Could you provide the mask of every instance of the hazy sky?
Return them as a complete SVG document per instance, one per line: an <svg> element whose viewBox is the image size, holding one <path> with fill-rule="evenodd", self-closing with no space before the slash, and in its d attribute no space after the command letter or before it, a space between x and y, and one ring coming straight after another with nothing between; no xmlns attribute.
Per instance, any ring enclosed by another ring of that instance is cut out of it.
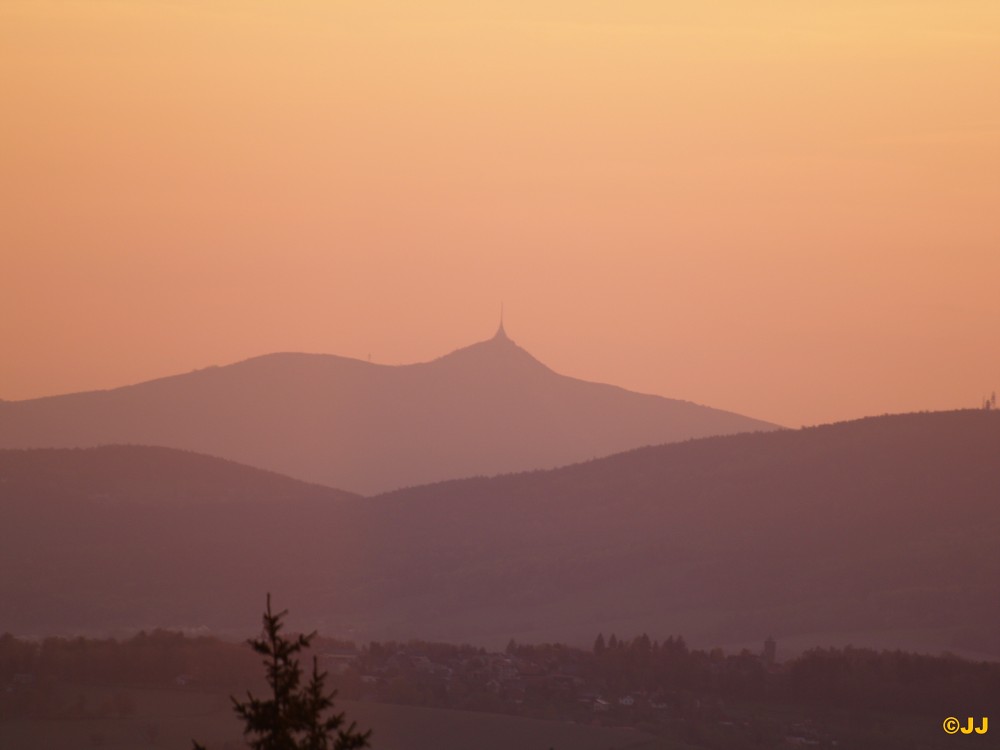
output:
<svg viewBox="0 0 1000 750"><path fill-rule="evenodd" d="M682 2L275 0L2 1L0 12L0 398L15 399L128 383L279 350L322 351L393 363L425 360L492 334L503 299L510 336L559 372L734 410L793 426L886 412L973 406L1000 383L1000 7L996 0L879 0Z"/></svg>

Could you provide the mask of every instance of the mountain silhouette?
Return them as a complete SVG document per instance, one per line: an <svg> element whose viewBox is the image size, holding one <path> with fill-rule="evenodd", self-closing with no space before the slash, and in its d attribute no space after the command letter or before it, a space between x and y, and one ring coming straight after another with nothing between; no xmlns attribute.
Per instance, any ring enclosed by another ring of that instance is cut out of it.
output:
<svg viewBox="0 0 1000 750"><path fill-rule="evenodd" d="M457 480L362 498L210 458L160 448L116 447L82 450L0 450L0 630L28 633L164 626L239 629L252 621L262 591L280 592L306 627L349 637L492 642L558 640L589 644L597 632L682 634L696 645L758 643L771 633L783 643L873 645L1000 655L1000 471L1000 413L967 411L880 417L814 428L703 439L640 449L554 470Z"/></svg>
<svg viewBox="0 0 1000 750"><path fill-rule="evenodd" d="M495 337L423 364L387 366L337 356L287 353L266 355L227 366L210 368L115 389L0 403L0 448L45 447L86 447L109 444L160 445L225 458L306 480L366 494L457 477L549 468L642 446L711 435L773 429L775 425L683 401L634 393L609 385L586 382L555 373L514 343L500 327Z"/></svg>

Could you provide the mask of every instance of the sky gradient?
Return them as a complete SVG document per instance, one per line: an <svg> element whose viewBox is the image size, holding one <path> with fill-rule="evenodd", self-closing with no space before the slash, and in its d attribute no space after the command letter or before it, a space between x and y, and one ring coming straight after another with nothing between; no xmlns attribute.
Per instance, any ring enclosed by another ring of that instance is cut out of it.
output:
<svg viewBox="0 0 1000 750"><path fill-rule="evenodd" d="M426 360L493 334L502 299L510 337L561 373L724 408L791 426L890 412L974 406L1000 383L1000 96L1000 5L995 2L552 2L258 2L7 0L0 8L0 398L17 399L119 385L275 351L331 352L390 364Z"/></svg>

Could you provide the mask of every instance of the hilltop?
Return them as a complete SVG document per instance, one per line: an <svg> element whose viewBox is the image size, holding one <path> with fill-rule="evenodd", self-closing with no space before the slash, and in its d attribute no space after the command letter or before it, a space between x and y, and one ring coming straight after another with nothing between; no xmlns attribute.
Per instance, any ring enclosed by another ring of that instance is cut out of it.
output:
<svg viewBox="0 0 1000 750"><path fill-rule="evenodd" d="M775 425L684 401L634 393L613 386L582 381L553 372L510 339L501 326L495 337L426 363L390 366L330 355L284 353L263 356L222 367L214 367L116 389L0 403L0 448L88 447L111 444L161 445L225 458L302 479L366 494L453 478L553 467L642 446L711 435L774 429Z"/></svg>

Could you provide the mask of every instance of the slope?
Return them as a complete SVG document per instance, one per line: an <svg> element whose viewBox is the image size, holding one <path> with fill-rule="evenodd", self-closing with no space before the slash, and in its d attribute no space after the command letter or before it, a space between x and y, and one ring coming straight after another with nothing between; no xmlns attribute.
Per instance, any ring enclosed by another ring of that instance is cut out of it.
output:
<svg viewBox="0 0 1000 750"><path fill-rule="evenodd" d="M226 458L309 481L369 493L458 477L553 467L646 445L710 435L772 429L774 425L687 402L634 393L612 386L587 382L556 374L511 341L501 329L493 339L461 349L430 363L390 367L330 355L276 354L106 391L71 394L19 402L0 402L0 448L83 447L110 444L161 445Z"/></svg>
<svg viewBox="0 0 1000 750"><path fill-rule="evenodd" d="M0 461L0 571L0 599L6 602L0 627L24 631L157 625L239 627L251 620L263 590L275 591L311 624L331 634L385 638L420 637L502 643L508 638L589 641L598 631L659 636L681 632L699 645L758 642L771 633L781 641L829 642L835 634L851 634L855 644L877 641L930 650L951 649L1000 654L995 625L1000 615L1000 478L995 459L1000 445L1000 413L955 412L881 417L815 428L714 438L650 447L555 470L447 482L356 500L290 482L272 501L97 503L93 495L102 480L92 476L85 495L76 480L51 480L65 456L55 451L5 453ZM149 477L149 483L175 482L180 470ZM82 460L73 471L93 474ZM14 465L23 478L9 480Z"/></svg>

